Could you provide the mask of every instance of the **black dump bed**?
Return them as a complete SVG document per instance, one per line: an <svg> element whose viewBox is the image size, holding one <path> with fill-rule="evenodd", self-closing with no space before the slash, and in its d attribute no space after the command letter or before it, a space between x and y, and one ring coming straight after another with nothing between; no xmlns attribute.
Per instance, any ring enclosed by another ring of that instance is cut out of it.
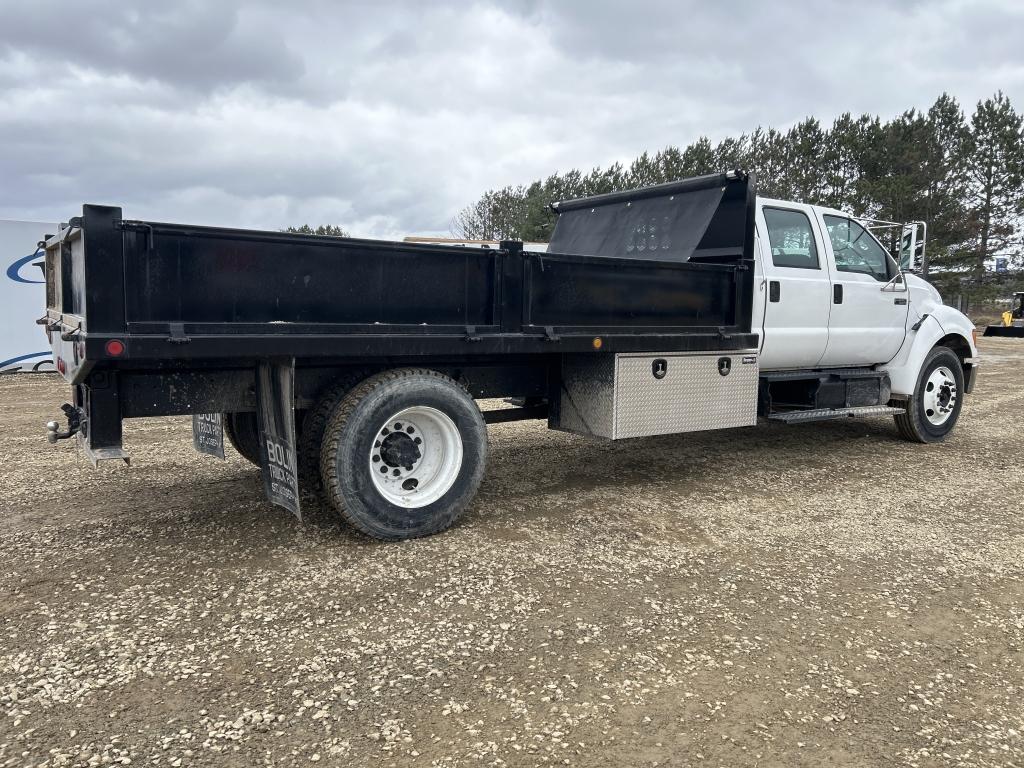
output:
<svg viewBox="0 0 1024 768"><path fill-rule="evenodd" d="M120 208L90 206L46 242L47 330L66 379L80 381L96 363L146 367L170 361L217 360L239 362L273 356L310 360L330 358L594 351L598 337L602 351L655 351L739 349L755 346L751 325L754 195L752 178L740 171L554 205L560 215L547 253L523 252L521 243L509 242L496 249L439 246L123 220Z"/></svg>

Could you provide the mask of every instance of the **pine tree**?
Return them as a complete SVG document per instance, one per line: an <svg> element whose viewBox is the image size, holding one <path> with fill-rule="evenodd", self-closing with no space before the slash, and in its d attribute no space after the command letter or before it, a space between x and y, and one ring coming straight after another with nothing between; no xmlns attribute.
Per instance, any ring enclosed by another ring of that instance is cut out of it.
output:
<svg viewBox="0 0 1024 768"><path fill-rule="evenodd" d="M289 233L313 235L341 237L349 237L350 235L342 227L335 225L319 225L314 228L307 224L296 226L289 226L285 231Z"/></svg>
<svg viewBox="0 0 1024 768"><path fill-rule="evenodd" d="M655 160L649 156L647 152L643 152L640 156L633 161L629 168L628 173L631 188L648 186L660 183L662 180L659 167Z"/></svg>
<svg viewBox="0 0 1024 768"><path fill-rule="evenodd" d="M716 172L715 157L714 149L709 139L705 136L701 136L698 140L686 147L681 156L681 169L683 178L708 174Z"/></svg>
<svg viewBox="0 0 1024 768"><path fill-rule="evenodd" d="M860 214L868 207L868 202L861 190L861 181L863 177L867 130L871 123L871 118L866 114L855 120L850 113L845 113L835 120L831 128L824 135L821 150L820 170L822 187L819 204Z"/></svg>
<svg viewBox="0 0 1024 768"><path fill-rule="evenodd" d="M556 219L550 202L606 193L742 167L755 172L760 196L827 205L859 215L898 221L919 220L927 222L929 261L950 275L966 263L980 275L985 259L997 253L1024 261L1021 238L1024 213L1024 145L1020 118L1002 93L980 103L969 126L956 100L944 93L925 114L912 109L884 123L878 116L842 114L825 130L815 118L807 118L786 131L759 127L750 134L723 138L716 146L705 135L683 148L669 146L652 155L645 151L625 168L618 163L584 173L575 169L520 187L491 190L457 216L452 228L464 237L489 239L512 238L548 241ZM893 229L892 245L899 234Z"/></svg>
<svg viewBox="0 0 1024 768"><path fill-rule="evenodd" d="M921 219L927 223L927 257L925 277L929 264L948 269L956 269L973 257L969 243L972 232L967 208L966 167L969 132L963 112L955 99L944 92L928 111L920 171L924 195Z"/></svg>
<svg viewBox="0 0 1024 768"><path fill-rule="evenodd" d="M821 150L825 138L818 119L808 118L796 125L785 134L785 157L786 165L784 171L785 187L789 198L800 202L817 203L823 198L825 187L821 170Z"/></svg>
<svg viewBox="0 0 1024 768"><path fill-rule="evenodd" d="M755 172L757 189L763 197L782 199L787 196L786 177L786 144L784 136L774 128L763 130L759 127L751 135L749 143L748 163L747 169Z"/></svg>
<svg viewBox="0 0 1024 768"><path fill-rule="evenodd" d="M1020 218L1024 210L1024 153L1021 116L1015 112L1007 97L1000 91L993 97L979 103L971 119L967 163L968 199L972 223L977 233L973 264L976 275L984 273L986 259L998 254L1007 256L1019 263L1021 259Z"/></svg>
<svg viewBox="0 0 1024 768"><path fill-rule="evenodd" d="M715 167L720 170L744 169L749 167L750 153L750 138L746 133L737 138L730 137L721 141L715 149L714 158Z"/></svg>

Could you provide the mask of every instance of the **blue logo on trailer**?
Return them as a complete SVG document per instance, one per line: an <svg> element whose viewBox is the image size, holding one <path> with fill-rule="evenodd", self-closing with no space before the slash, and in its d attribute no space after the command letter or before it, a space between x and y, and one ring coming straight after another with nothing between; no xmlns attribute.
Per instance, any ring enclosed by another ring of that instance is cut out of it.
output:
<svg viewBox="0 0 1024 768"><path fill-rule="evenodd" d="M33 260L39 256L41 252L37 251L27 256L18 259L11 263L6 271L7 277L16 282L32 284L38 284L46 281L40 280L28 279L21 274L21 270Z"/></svg>
<svg viewBox="0 0 1024 768"><path fill-rule="evenodd" d="M47 370L53 370L52 352L49 350L17 356L9 359L0 361L0 371L7 373L11 373L23 370L29 370L36 371L43 370L43 366L48 366ZM26 361L31 361L41 357L34 364Z"/></svg>

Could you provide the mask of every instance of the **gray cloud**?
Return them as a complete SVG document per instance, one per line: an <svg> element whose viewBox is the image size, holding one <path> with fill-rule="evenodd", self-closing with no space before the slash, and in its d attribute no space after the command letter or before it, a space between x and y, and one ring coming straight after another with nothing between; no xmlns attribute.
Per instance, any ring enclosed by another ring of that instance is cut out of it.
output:
<svg viewBox="0 0 1024 768"><path fill-rule="evenodd" d="M0 218L67 219L84 201L120 204L128 217L272 228L294 223L339 223L359 233L383 236L446 230L453 215L487 188L528 181L556 170L606 164L708 134L714 139L763 125L784 127L810 113L827 120L846 110L895 114L911 106L926 107L945 89L968 107L1000 88L1024 107L1024 59L1015 32L1024 26L1024 10L1017 2L815 3L516 2L467 5L453 3L189 2L128 8L113 2L0 2Z"/></svg>

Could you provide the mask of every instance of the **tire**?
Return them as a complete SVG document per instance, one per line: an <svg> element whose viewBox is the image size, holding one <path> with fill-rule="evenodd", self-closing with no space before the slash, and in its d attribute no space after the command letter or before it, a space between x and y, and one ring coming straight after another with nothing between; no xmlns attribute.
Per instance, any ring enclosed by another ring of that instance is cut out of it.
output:
<svg viewBox="0 0 1024 768"><path fill-rule="evenodd" d="M475 495L484 474L487 446L486 424L478 407L466 390L444 374L424 369L397 369L377 374L359 384L338 403L327 425L322 442L320 467L325 498L347 523L365 535L382 540L408 539L434 534L447 529L460 517Z"/></svg>
<svg viewBox="0 0 1024 768"><path fill-rule="evenodd" d="M251 412L222 413L222 422L225 434L234 449L247 460L258 467L260 463L259 432L256 412Z"/></svg>
<svg viewBox="0 0 1024 768"><path fill-rule="evenodd" d="M298 448L298 468L300 480L312 491L319 494L322 490L320 467L320 455L323 438L328 422L342 399L352 388L367 376L366 371L346 373L322 392L315 404L307 413L302 422L302 433Z"/></svg>
<svg viewBox="0 0 1024 768"><path fill-rule="evenodd" d="M907 440L920 443L930 443L941 442L951 433L957 422L963 405L964 377L961 361L951 349L937 345L925 358L913 395L902 404L907 411L894 417L900 435Z"/></svg>

